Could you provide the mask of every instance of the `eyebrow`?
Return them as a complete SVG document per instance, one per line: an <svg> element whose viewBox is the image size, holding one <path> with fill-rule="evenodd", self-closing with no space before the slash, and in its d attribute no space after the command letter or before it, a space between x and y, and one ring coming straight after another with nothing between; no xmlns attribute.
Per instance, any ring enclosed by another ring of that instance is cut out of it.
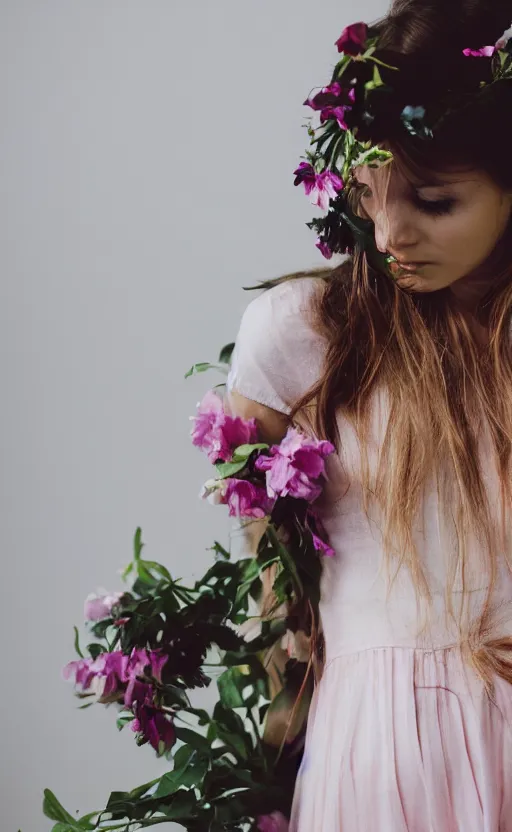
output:
<svg viewBox="0 0 512 832"><path fill-rule="evenodd" d="M458 178L452 179L443 179L433 176L426 180L419 182L411 182L412 186L418 189L433 187L448 187L462 184L470 180L462 175Z"/></svg>
<svg viewBox="0 0 512 832"><path fill-rule="evenodd" d="M446 180L432 178L426 181L416 182L412 182L413 186L416 188L441 187L446 185L455 184Z"/></svg>

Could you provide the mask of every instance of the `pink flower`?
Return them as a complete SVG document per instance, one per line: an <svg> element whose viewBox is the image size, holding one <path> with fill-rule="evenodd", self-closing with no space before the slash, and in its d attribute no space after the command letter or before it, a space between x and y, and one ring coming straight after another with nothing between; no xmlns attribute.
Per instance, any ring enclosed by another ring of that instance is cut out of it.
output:
<svg viewBox="0 0 512 832"><path fill-rule="evenodd" d="M339 52L342 52L347 55L356 56L364 52L366 42L368 38L368 28L365 23L361 22L350 25L346 28L336 42L337 47Z"/></svg>
<svg viewBox="0 0 512 832"><path fill-rule="evenodd" d="M132 730L139 734L139 742L142 744L148 742L157 752L161 750L160 745L163 744L163 750L168 751L174 744L176 740L176 735L173 722L164 712L145 703L135 703L134 708L135 718L131 725Z"/></svg>
<svg viewBox="0 0 512 832"><path fill-rule="evenodd" d="M326 259L332 259L333 253L328 244L319 237L316 242L316 246L322 254Z"/></svg>
<svg viewBox="0 0 512 832"><path fill-rule="evenodd" d="M230 461L236 447L245 444L254 444L258 438L258 432L255 419L245 420L239 417L231 417L224 412L222 400L213 391L209 391L198 406L197 416L193 417L194 425L191 432L193 444L205 452L211 462Z"/></svg>
<svg viewBox="0 0 512 832"><path fill-rule="evenodd" d="M290 428L281 443L271 447L269 456L260 456L256 461L255 466L258 470L266 472L266 482L268 495L272 497L289 495L299 499L304 499L310 502L314 501L321 493L320 477L325 473L325 458L335 451L333 446L329 441L309 439L294 428Z"/></svg>
<svg viewBox="0 0 512 832"><path fill-rule="evenodd" d="M307 99L304 103L316 111L320 111L320 122L323 123L327 120L336 119L339 125L342 129L347 130L348 126L345 120L345 116L347 112L352 110L352 104L355 100L355 90L352 88L347 91L341 87L340 82L336 82L324 88L314 96Z"/></svg>
<svg viewBox="0 0 512 832"><path fill-rule="evenodd" d="M124 703L127 708L134 708L135 703L150 705L153 705L154 690L152 685L144 682L139 681L135 676L128 683L124 697Z"/></svg>
<svg viewBox="0 0 512 832"><path fill-rule="evenodd" d="M334 557L335 553L334 549L317 535L312 533L313 542L316 550L320 552L323 556L328 557Z"/></svg>
<svg viewBox="0 0 512 832"><path fill-rule="evenodd" d="M466 56L477 57L492 57L496 50L496 46L486 46L479 49L475 50L468 48L463 50L463 54Z"/></svg>
<svg viewBox="0 0 512 832"><path fill-rule="evenodd" d="M311 203L316 205L323 210L327 210L330 200L335 198L338 192L344 188L344 184L343 180L331 171L325 171L318 175L311 164L306 162L301 162L298 167L294 172L295 177L294 185L304 184L306 195L310 196Z"/></svg>
<svg viewBox="0 0 512 832"><path fill-rule="evenodd" d="M118 592L99 596L90 596L86 599L84 607L84 617L86 621L98 621L110 617L113 607L119 603L124 593Z"/></svg>
<svg viewBox="0 0 512 832"><path fill-rule="evenodd" d="M316 111L320 111L326 107L335 105L339 100L342 94L342 88L340 82L335 82L322 89L312 97L309 97L304 103L305 106L309 106Z"/></svg>
<svg viewBox="0 0 512 832"><path fill-rule="evenodd" d="M94 684L94 691L98 693L101 686L101 695L108 696L120 691L128 679L127 672L129 657L120 651L115 651L110 653L102 653L95 659L85 659L69 663L64 669L64 676L67 680L73 675L75 684L85 691L90 691ZM101 685L98 684L101 679Z"/></svg>
<svg viewBox="0 0 512 832"><path fill-rule="evenodd" d="M309 506L306 519L306 525L311 533L314 546L317 552L326 557L335 557L335 550L327 543L328 536L318 513L314 506Z"/></svg>
<svg viewBox="0 0 512 832"><path fill-rule="evenodd" d="M84 691L89 689L93 680L97 674L92 668L93 663L93 659L83 659L70 662L64 667L63 675L66 680L72 677L75 684L81 687Z"/></svg>
<svg viewBox="0 0 512 832"><path fill-rule="evenodd" d="M161 682L161 671L166 662L168 657L160 651L148 651L135 648L129 656L120 651L102 653L95 659L84 659L69 663L64 670L64 677L67 679L73 676L76 685L81 687L83 691L89 691L94 687L95 692L101 691L101 695L110 696L115 693L122 694L126 684L147 673Z"/></svg>
<svg viewBox="0 0 512 832"><path fill-rule="evenodd" d="M253 484L245 480L233 479L228 480L224 500L229 505L229 515L233 517L243 517L262 518L270 514L272 510L274 501L269 496L264 488Z"/></svg>
<svg viewBox="0 0 512 832"><path fill-rule="evenodd" d="M289 826L289 822L281 812L274 812L269 815L260 816L257 821L257 829L261 832L288 832Z"/></svg>
<svg viewBox="0 0 512 832"><path fill-rule="evenodd" d="M323 123L327 120L335 119L342 130L349 130L348 126L346 122L346 113L352 110L352 107L347 105L341 105L343 106L332 107L328 107L321 112L320 119L321 123Z"/></svg>
<svg viewBox="0 0 512 832"><path fill-rule="evenodd" d="M136 676L150 675L161 683L161 672L169 657L159 650L149 650L134 648L129 658L126 671L126 676L131 679Z"/></svg>

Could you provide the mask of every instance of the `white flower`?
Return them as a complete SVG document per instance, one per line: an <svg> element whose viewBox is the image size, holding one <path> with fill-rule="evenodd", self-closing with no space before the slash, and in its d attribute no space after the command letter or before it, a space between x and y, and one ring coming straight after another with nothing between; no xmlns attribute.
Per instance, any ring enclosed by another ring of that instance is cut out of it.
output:
<svg viewBox="0 0 512 832"><path fill-rule="evenodd" d="M512 23L510 28L506 30L499 40L497 41L495 49L500 50L505 48L512 37Z"/></svg>
<svg viewBox="0 0 512 832"><path fill-rule="evenodd" d="M206 500L213 505L223 504L227 486L227 481L225 480L209 479L203 486L200 493L200 498Z"/></svg>

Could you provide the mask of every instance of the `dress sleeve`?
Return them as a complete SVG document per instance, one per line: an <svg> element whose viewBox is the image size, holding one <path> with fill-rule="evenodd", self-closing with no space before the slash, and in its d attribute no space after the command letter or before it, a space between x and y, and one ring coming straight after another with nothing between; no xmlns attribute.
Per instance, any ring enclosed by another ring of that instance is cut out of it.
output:
<svg viewBox="0 0 512 832"><path fill-rule="evenodd" d="M236 392L251 400L288 415L293 405L318 379L323 363L323 340L311 327L307 317L320 284L318 278L297 278L277 285L263 292L249 304L243 316L236 341L227 385L230 392Z"/></svg>

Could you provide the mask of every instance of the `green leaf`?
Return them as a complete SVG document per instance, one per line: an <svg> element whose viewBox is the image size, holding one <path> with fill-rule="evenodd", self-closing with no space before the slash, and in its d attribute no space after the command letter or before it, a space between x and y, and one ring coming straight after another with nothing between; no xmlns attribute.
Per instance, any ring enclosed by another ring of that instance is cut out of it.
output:
<svg viewBox="0 0 512 832"><path fill-rule="evenodd" d="M157 778L133 789L129 794L129 797L133 799L138 799L142 797L157 783L158 783L160 778Z"/></svg>
<svg viewBox="0 0 512 832"><path fill-rule="evenodd" d="M229 369L229 365L220 363L215 364L206 362L202 362L194 365L190 368L185 375L185 379L197 374L203 373L212 369L217 370L227 375Z"/></svg>
<svg viewBox="0 0 512 832"><path fill-rule="evenodd" d="M144 546L141 539L142 531L140 527L138 527L135 532L133 545L134 551L134 558L135 562L140 560L142 550Z"/></svg>
<svg viewBox="0 0 512 832"><path fill-rule="evenodd" d="M209 754L211 750L210 744L203 734L201 734L189 728L185 728L177 725L175 729L177 738L183 742L191 746L196 750Z"/></svg>
<svg viewBox="0 0 512 832"><path fill-rule="evenodd" d="M301 598L304 593L302 582L298 573L296 565L293 557L285 546L281 542L273 525L269 524L265 532L272 546L278 554L284 568L292 579L295 589Z"/></svg>
<svg viewBox="0 0 512 832"><path fill-rule="evenodd" d="M56 823L52 828L51 832L69 832L77 828L75 826L71 826L67 823ZM91 830L95 828L90 825L86 827L79 826L79 828L84 830L86 829Z"/></svg>
<svg viewBox="0 0 512 832"><path fill-rule="evenodd" d="M211 716L207 711L203 709L199 709L192 707L188 707L181 709L184 711L193 715L197 716L199 721L199 725L205 725L209 724L211 720Z"/></svg>
<svg viewBox="0 0 512 832"><path fill-rule="evenodd" d="M153 576L150 571L146 566L146 562L139 557L136 562L136 567L138 579L145 585L153 588L159 583Z"/></svg>
<svg viewBox="0 0 512 832"><path fill-rule="evenodd" d="M222 479L230 477L242 470L246 465L249 458L255 451L268 449L268 444L263 443L247 444L237 447L234 452L232 462L219 463L215 466L220 478Z"/></svg>
<svg viewBox="0 0 512 832"><path fill-rule="evenodd" d="M231 557L230 552L226 549L219 543L215 541L213 546L209 548L208 552L209 551L213 551L215 553L216 559L229 561Z"/></svg>
<svg viewBox="0 0 512 832"><path fill-rule="evenodd" d="M79 633L78 628L75 626L73 627L75 635L74 642L74 648L78 656L83 659L84 657L83 653L82 653L79 642Z"/></svg>
<svg viewBox="0 0 512 832"><path fill-rule="evenodd" d="M68 825L70 829L82 831L77 822L64 808L51 790L45 788L44 793L43 811L46 817L64 824Z"/></svg>
<svg viewBox="0 0 512 832"><path fill-rule="evenodd" d="M209 769L209 759L202 757L194 758L192 755L182 767L174 769L173 771L166 774L161 778L157 791L155 793L156 798L165 797L176 792L182 786L189 788L201 784L205 776Z"/></svg>
<svg viewBox="0 0 512 832"><path fill-rule="evenodd" d="M235 474L243 470L247 464L247 460L245 458L243 461L239 462L223 463L219 463L215 466L218 473L220 479L223 479L231 477Z"/></svg>
<svg viewBox="0 0 512 832"><path fill-rule="evenodd" d="M257 443L255 444L246 444L238 446L234 451L233 461L238 462L238 461L247 460L253 452L259 450L268 449L269 445L265 443Z"/></svg>
<svg viewBox="0 0 512 832"><path fill-rule="evenodd" d="M240 671L236 668L228 668L217 680L217 684L221 700L224 705L229 708L233 708L244 707L244 702L237 683Z"/></svg>
<svg viewBox="0 0 512 832"><path fill-rule="evenodd" d="M185 379L191 377L192 375L202 373L208 371L213 365L208 362L198 363L193 365L190 369L185 375Z"/></svg>
<svg viewBox="0 0 512 832"><path fill-rule="evenodd" d="M157 562L144 560L143 563L145 569L154 571L167 581L173 584L173 579L169 571L166 567L161 564Z"/></svg>
<svg viewBox="0 0 512 832"><path fill-rule="evenodd" d="M126 713L122 712L117 718L116 723L118 730L122 730L125 726L133 721L134 717L133 713Z"/></svg>
<svg viewBox="0 0 512 832"><path fill-rule="evenodd" d="M101 644L97 643L92 643L87 646L88 652L93 659L96 659L100 655L105 652L107 652L105 647Z"/></svg>
<svg viewBox="0 0 512 832"><path fill-rule="evenodd" d="M223 347L220 353L219 358L219 363L230 364L232 356L233 351L235 346L235 342L227 344Z"/></svg>
<svg viewBox="0 0 512 832"><path fill-rule="evenodd" d="M247 748L242 735L235 733L229 732L219 728L217 732L218 738L226 744L235 754L237 756L245 760L249 759L249 751Z"/></svg>
<svg viewBox="0 0 512 832"><path fill-rule="evenodd" d="M130 562L125 568L122 573L122 577L123 581L126 581L128 577L132 572L134 567L133 562Z"/></svg>
<svg viewBox="0 0 512 832"><path fill-rule="evenodd" d="M180 820L191 819L194 815L194 810L197 804L197 800L193 791L182 790L176 792L171 805L162 809L168 819Z"/></svg>

